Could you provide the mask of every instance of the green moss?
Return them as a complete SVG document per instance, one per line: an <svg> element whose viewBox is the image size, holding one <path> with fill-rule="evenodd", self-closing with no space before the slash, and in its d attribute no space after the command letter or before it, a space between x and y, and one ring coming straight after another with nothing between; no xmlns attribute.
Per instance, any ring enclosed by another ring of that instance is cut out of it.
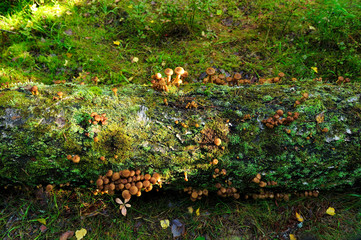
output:
<svg viewBox="0 0 361 240"><path fill-rule="evenodd" d="M126 129L124 127L121 123L113 123L102 129L99 135L99 142L94 144L94 148L101 152L104 152L104 156L111 156L118 155L118 159L117 162L124 162L128 158L132 156L133 142L132 138L126 133Z"/></svg>

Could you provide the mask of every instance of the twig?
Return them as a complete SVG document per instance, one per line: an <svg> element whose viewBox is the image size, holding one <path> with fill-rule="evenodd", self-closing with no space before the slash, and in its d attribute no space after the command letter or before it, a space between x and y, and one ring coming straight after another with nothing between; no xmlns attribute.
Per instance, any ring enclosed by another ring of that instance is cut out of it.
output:
<svg viewBox="0 0 361 240"><path fill-rule="evenodd" d="M12 31L1 29L0 30L1 31L9 33L16 34L18 33Z"/></svg>

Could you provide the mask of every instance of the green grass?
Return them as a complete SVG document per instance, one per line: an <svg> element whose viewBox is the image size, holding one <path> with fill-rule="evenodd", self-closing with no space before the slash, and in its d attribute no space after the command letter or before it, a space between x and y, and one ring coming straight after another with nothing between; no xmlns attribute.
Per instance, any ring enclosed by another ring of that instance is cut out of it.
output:
<svg viewBox="0 0 361 240"><path fill-rule="evenodd" d="M335 82L338 76L350 77L354 81L360 81L359 70L361 66L360 50L361 4L357 1L336 0L300 1L275 0L270 2L256 1L213 0L209 1L192 0L184 1L171 0L153 3L135 0L119 1L85 1L81 0L63 1L44 1L38 5L33 1L7 1L1 5L0 28L18 33L0 32L0 53L3 60L0 64L0 71L1 82L32 80L49 84L54 80L65 80L70 81L82 71L89 72L90 77L98 76L103 84L148 83L151 75L168 67L184 66L190 73L193 80L198 81L198 77L208 66L215 66L228 72L242 72L245 78L272 77L282 70L288 77L305 78L321 77L330 82ZM137 63L131 61L132 57L140 58ZM317 74L310 67L317 67ZM118 41L120 45L115 45L113 41Z"/></svg>
<svg viewBox="0 0 361 240"><path fill-rule="evenodd" d="M68 230L76 231L84 227L88 232L85 239L172 239L171 228L161 229L160 220L167 219L171 221L177 219L183 223L185 227L183 239L289 239L289 234L293 234L299 239L306 239L305 236L313 236L313 239L353 239L361 230L360 196L347 194L324 194L317 198L296 198L286 202L258 200L234 200L219 198L213 195L196 202L190 201L187 195L173 192L146 193L140 198L130 200L131 206L126 217L120 215L119 206L114 200L116 196L112 197L106 195L94 196L91 191L77 189L73 190L58 189L52 194L47 194L41 189L14 190L9 188L2 194L0 218L0 239L55 239ZM337 215L331 216L325 213L328 207L334 207ZM304 219L302 227L296 219L295 212L300 213ZM42 233L39 229L45 219L47 230ZM193 213L189 213L189 207L193 207ZM195 213L199 208L199 216Z"/></svg>
<svg viewBox="0 0 361 240"><path fill-rule="evenodd" d="M198 78L210 65L229 72L241 72L245 78L273 77L283 70L288 78L295 77L299 79L320 77L329 82L335 82L338 76L350 77L352 81L361 81L361 5L360 1L336 0L277 0L271 1L253 0L214 0L206 1L196 0L180 1L176 0L156 1L124 0L117 3L113 0L43 0L6 0L0 2L0 28L7 31L0 31L0 83L34 81L52 85L53 80L82 81L90 82L96 75L102 84L140 84L149 83L151 75L168 67L182 66L189 72L193 81L202 81ZM57 190L54 195L47 195L31 189L24 191L14 189L1 193L0 206L0 239L57 239L64 231L85 228L89 231L85 239L172 239L171 228L162 229L159 222L163 219L178 219L186 225L185 239L289 239L289 234L294 234L300 239L308 235L314 236L318 239L351 239L361 232L360 196L347 194L328 194L316 199L305 198L293 199L289 202L230 200L221 199L214 196L194 203L186 196L175 193L146 194L141 199L132 199L127 218L121 215L113 197L92 195L88 190ZM294 212L300 212L306 219L300 229ZM39 219L46 219L47 232L41 233ZM333 216L326 215L325 210L331 206L336 209L337 214ZM200 210L200 216L188 213L188 207ZM134 57L140 58L138 62L131 62ZM314 72L310 67L317 67L318 73Z"/></svg>

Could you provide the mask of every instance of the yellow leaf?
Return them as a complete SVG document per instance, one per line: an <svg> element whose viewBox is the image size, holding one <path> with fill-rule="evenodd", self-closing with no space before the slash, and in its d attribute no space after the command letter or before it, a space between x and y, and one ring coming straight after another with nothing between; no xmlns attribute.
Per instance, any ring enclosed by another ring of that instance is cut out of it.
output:
<svg viewBox="0 0 361 240"><path fill-rule="evenodd" d="M128 5L128 8L132 9L133 7L133 5Z"/></svg>
<svg viewBox="0 0 361 240"><path fill-rule="evenodd" d="M69 58L73 57L72 56L72 54L70 53L66 53L66 56Z"/></svg>
<svg viewBox="0 0 361 240"><path fill-rule="evenodd" d="M40 218L42 219L37 219L38 222L44 225L46 225L46 219Z"/></svg>
<svg viewBox="0 0 361 240"><path fill-rule="evenodd" d="M133 63L135 63L139 61L139 58L137 57L133 57L131 61Z"/></svg>
<svg viewBox="0 0 361 240"><path fill-rule="evenodd" d="M188 207L188 211L191 215L192 214L194 210L193 209L192 207Z"/></svg>
<svg viewBox="0 0 361 240"><path fill-rule="evenodd" d="M75 235L77 240L79 240L83 238L87 233L87 230L83 228L81 229L76 231Z"/></svg>
<svg viewBox="0 0 361 240"><path fill-rule="evenodd" d="M297 211L296 213L296 217L299 222L303 222L304 220L304 219Z"/></svg>
<svg viewBox="0 0 361 240"><path fill-rule="evenodd" d="M289 234L290 240L297 240L297 239L294 234Z"/></svg>
<svg viewBox="0 0 361 240"><path fill-rule="evenodd" d="M113 44L119 46L120 45L120 41L113 41Z"/></svg>
<svg viewBox="0 0 361 240"><path fill-rule="evenodd" d="M200 209L199 207L196 211L196 215L199 216L200 214Z"/></svg>
<svg viewBox="0 0 361 240"><path fill-rule="evenodd" d="M331 207L329 207L326 211L326 213L332 216L335 215L335 209Z"/></svg>
<svg viewBox="0 0 361 240"><path fill-rule="evenodd" d="M162 228L164 229L168 228L170 223L168 219L164 219L166 220L161 220L160 223Z"/></svg>
<svg viewBox="0 0 361 240"><path fill-rule="evenodd" d="M314 72L318 73L318 71L317 67L311 67L311 68Z"/></svg>

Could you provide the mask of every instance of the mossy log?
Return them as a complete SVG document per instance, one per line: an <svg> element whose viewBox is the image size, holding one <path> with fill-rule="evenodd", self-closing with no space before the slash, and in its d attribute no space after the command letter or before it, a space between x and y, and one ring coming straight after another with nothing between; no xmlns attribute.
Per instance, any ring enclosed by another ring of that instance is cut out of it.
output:
<svg viewBox="0 0 361 240"><path fill-rule="evenodd" d="M86 86L69 83L57 85L38 85L38 95L31 91L31 85L12 85L8 88L0 90L0 184L59 184L69 182L74 185L94 186L88 183L109 170L138 169L150 173L156 172L161 174L165 187L181 189L187 186L212 189L216 183L229 184L241 191L260 188L258 184L251 181L259 172L264 183L277 182L276 186L265 186L288 191L341 188L354 186L361 176L361 123L360 84L332 85L309 81L304 81L287 85L274 84L262 85L247 85L235 87L194 84L170 88L169 92L157 92L148 86L130 85L118 88L116 95L109 86ZM276 118L287 119L287 113L294 119L275 125ZM72 160L76 154L81 158L77 164L66 158L69 154ZM283 110L284 116L274 116L278 110ZM104 119L95 121L95 113ZM58 92L63 92L63 97L59 97ZM300 116L293 118L296 111ZM265 122L270 116L273 121ZM214 173L218 167L221 173Z"/></svg>

